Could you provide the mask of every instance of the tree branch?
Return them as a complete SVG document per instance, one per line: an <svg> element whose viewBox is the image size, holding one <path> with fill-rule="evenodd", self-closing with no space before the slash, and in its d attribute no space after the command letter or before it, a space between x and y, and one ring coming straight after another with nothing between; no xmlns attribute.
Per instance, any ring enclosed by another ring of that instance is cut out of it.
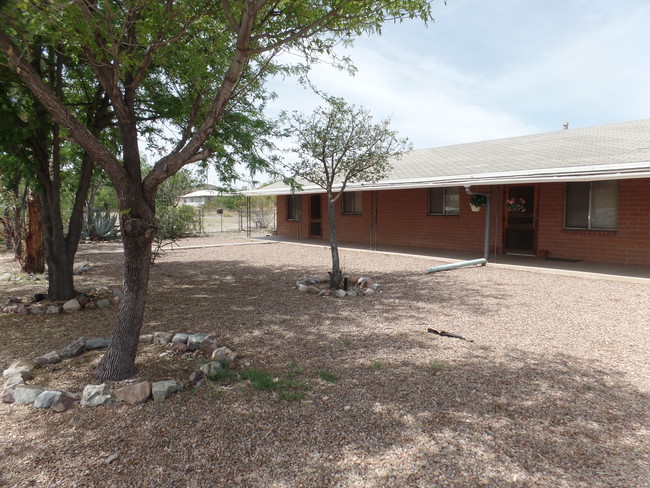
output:
<svg viewBox="0 0 650 488"><path fill-rule="evenodd" d="M0 30L0 47L4 51L19 77L30 89L43 106L51 113L54 120L68 129L73 140L88 152L99 165L116 181L125 181L126 173L116 158L68 109L56 96L26 60L17 53L17 48L8 36L4 30Z"/></svg>

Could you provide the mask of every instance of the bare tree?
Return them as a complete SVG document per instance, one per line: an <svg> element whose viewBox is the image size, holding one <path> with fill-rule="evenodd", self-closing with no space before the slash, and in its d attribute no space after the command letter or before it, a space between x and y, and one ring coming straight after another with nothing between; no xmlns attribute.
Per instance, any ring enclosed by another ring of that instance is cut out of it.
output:
<svg viewBox="0 0 650 488"><path fill-rule="evenodd" d="M374 124L369 111L347 104L344 100L337 98L328 98L328 106L317 108L309 117L297 112L283 117L289 133L293 134L297 144L293 150L298 160L280 163L284 170L288 170L298 183L302 180L312 183L325 190L327 196L332 266L330 281L330 288L335 289L339 287L342 277L337 241L336 226L335 202L340 199L349 184L359 182L375 182L385 177L391 169L390 159L398 157L411 147L407 139L399 139L396 132L389 129L389 118Z"/></svg>

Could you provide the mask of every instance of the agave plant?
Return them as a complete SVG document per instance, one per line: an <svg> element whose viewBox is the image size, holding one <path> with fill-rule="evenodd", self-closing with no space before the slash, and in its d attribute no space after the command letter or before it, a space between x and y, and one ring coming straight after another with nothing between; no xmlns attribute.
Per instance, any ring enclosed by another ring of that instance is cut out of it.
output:
<svg viewBox="0 0 650 488"><path fill-rule="evenodd" d="M108 210L99 210L95 209L91 211L93 215L92 224L89 225L87 216L85 214L83 224L82 233L81 237L84 239L103 240L111 240L116 238L118 234L118 228L116 224L117 220L117 215L111 215Z"/></svg>

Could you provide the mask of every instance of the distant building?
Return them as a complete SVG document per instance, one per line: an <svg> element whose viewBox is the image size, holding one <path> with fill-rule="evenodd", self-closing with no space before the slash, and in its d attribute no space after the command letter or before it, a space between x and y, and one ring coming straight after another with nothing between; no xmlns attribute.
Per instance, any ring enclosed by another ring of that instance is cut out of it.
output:
<svg viewBox="0 0 650 488"><path fill-rule="evenodd" d="M198 190L181 196L179 200L181 205L187 205L199 207L205 204L215 197L219 196L219 192L216 190Z"/></svg>

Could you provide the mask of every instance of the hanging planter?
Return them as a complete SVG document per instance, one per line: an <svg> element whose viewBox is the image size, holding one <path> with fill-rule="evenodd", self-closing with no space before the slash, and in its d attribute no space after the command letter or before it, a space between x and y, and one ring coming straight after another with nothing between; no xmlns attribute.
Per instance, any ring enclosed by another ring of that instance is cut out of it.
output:
<svg viewBox="0 0 650 488"><path fill-rule="evenodd" d="M470 201L470 207L472 211L476 212L480 211L481 207L485 205L487 202L487 197L483 195L475 194L471 196Z"/></svg>
<svg viewBox="0 0 650 488"><path fill-rule="evenodd" d="M513 213L522 213L526 212L526 206L525 208L526 201L524 198L518 197L511 197L505 201L508 212Z"/></svg>

